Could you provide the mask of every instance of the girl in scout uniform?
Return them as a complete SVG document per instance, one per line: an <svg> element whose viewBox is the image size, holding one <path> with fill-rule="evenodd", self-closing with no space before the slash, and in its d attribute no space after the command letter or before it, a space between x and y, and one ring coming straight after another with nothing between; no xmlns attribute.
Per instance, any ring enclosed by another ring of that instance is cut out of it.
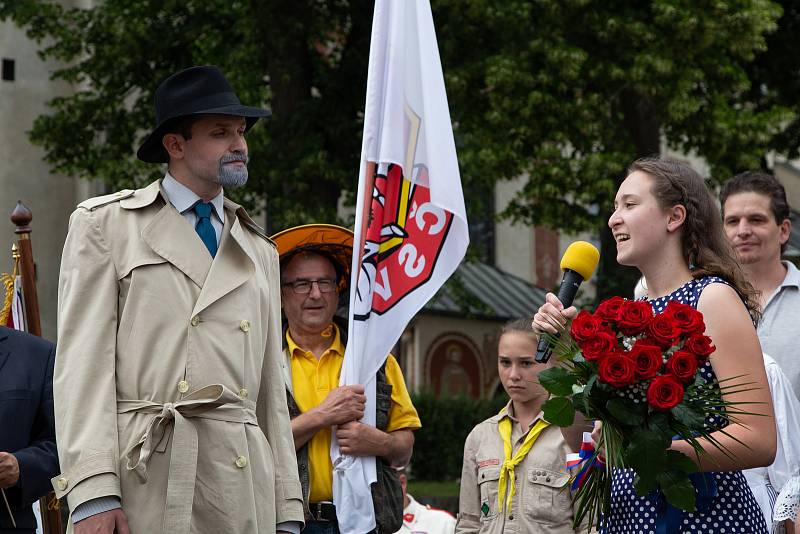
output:
<svg viewBox="0 0 800 534"><path fill-rule="evenodd" d="M460 496L460 508L456 534L477 533L573 534L577 531L571 527L574 515L568 483L570 476L565 468L566 455L572 451L559 428L552 426L542 418L541 406L549 395L538 381L538 373L549 366L534 362L538 340L531 328L529 320L520 319L503 326L498 345L498 373L510 400L500 413L478 424L468 436L465 444Z"/></svg>

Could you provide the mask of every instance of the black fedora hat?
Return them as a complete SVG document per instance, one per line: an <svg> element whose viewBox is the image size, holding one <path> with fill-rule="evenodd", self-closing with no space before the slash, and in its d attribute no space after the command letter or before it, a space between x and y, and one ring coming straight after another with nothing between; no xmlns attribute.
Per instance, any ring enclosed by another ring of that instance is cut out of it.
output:
<svg viewBox="0 0 800 534"><path fill-rule="evenodd" d="M186 116L204 114L222 114L246 118L246 129L249 130L258 119L270 115L268 110L242 105L232 88L220 70L215 66L197 66L188 68L172 75L161 83L155 93L156 127L147 137L137 151L137 157L143 161L153 163L165 163L169 161L169 156L162 143L163 135L175 124L176 120Z"/></svg>

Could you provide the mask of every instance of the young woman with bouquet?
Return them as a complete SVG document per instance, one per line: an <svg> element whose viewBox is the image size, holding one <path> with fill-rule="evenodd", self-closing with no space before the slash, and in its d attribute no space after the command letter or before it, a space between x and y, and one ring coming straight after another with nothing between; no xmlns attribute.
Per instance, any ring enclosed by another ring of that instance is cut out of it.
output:
<svg viewBox="0 0 800 534"><path fill-rule="evenodd" d="M636 266L647 280L649 304L656 315L664 312L670 300L689 306L702 313L706 333L713 343L711 356L700 359L699 374L706 383L721 382L722 403L737 408L735 418L719 413L708 414L702 424L706 437L693 437L703 450L701 455L688 439L675 439L669 448L685 455L695 463L697 473L692 476L696 499L694 511L688 512L669 507L661 491L650 491L641 497L633 487L638 480L632 469L613 469L610 502L600 525L601 533L718 533L767 534L766 524L740 470L770 464L775 455L776 443L772 406L759 343L753 325L759 314L755 292L746 280L725 238L718 208L700 176L684 163L664 158L648 158L633 162L615 197L614 211L608 222L617 243L617 260L621 265ZM577 313L574 306L565 310L554 295L549 294L546 302L535 315L533 325L535 332L558 334ZM647 398L651 406L663 403L667 413L677 399ZM654 378L662 382L675 381L675 376ZM742 387L723 386L738 381Z"/></svg>
<svg viewBox="0 0 800 534"><path fill-rule="evenodd" d="M565 467L565 456L572 451L566 440L576 446L574 432L585 430L579 421L573 428L563 429L547 424L541 417L541 406L549 395L538 382L538 374L549 366L535 362L538 339L533 332L529 321L522 319L504 325L498 344L498 371L500 380L510 399L506 407L498 414L477 425L468 436L465 444L458 517L456 534L501 534L505 532L561 534L574 534L577 530L572 527L574 513L568 483L570 476Z"/></svg>

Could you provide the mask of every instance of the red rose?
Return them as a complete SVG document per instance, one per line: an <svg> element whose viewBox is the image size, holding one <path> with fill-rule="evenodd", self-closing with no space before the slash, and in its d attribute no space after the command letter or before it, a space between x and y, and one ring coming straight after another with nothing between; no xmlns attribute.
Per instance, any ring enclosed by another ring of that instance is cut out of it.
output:
<svg viewBox="0 0 800 534"><path fill-rule="evenodd" d="M705 326L702 313L699 312L691 306L674 301L669 301L663 313L672 317L677 327L685 334L702 334L705 330Z"/></svg>
<svg viewBox="0 0 800 534"><path fill-rule="evenodd" d="M694 334L687 339L683 346L683 350L687 351L697 356L700 360L704 360L716 350L716 348L713 344L711 339L707 336L702 334Z"/></svg>
<svg viewBox="0 0 800 534"><path fill-rule="evenodd" d="M594 361L605 355L612 353L617 346L617 338L609 331L601 331L590 338L579 343L583 355L586 360Z"/></svg>
<svg viewBox="0 0 800 534"><path fill-rule="evenodd" d="M655 377L664 362L661 348L654 345L649 339L645 338L637 341L632 348L629 355L635 364L635 374L637 379L649 379Z"/></svg>
<svg viewBox="0 0 800 534"><path fill-rule="evenodd" d="M607 322L615 322L619 321L622 308L625 304L626 300L621 297L615 296L600 303L595 311L595 315L600 317Z"/></svg>
<svg viewBox="0 0 800 534"><path fill-rule="evenodd" d="M633 383L635 379L635 366L634 361L623 353L615 352L601 359L598 365L598 378L602 381L616 388L621 388L629 385Z"/></svg>
<svg viewBox="0 0 800 534"><path fill-rule="evenodd" d="M698 365L697 357L693 354L684 350L678 350L671 355L666 364L667 371L685 383L691 381L694 377L697 371Z"/></svg>
<svg viewBox="0 0 800 534"><path fill-rule="evenodd" d="M608 331L601 319L583 310L573 320L571 327L571 336L579 343L588 340L602 331Z"/></svg>
<svg viewBox="0 0 800 534"><path fill-rule="evenodd" d="M668 410L680 403L684 395L684 389L682 384L673 375L662 375L653 379L648 388L647 393L648 403L654 408L660 410Z"/></svg>
<svg viewBox="0 0 800 534"><path fill-rule="evenodd" d="M620 315L618 323L619 329L624 335L635 335L644 331L652 319L653 315L652 305L645 301L625 301L620 311Z"/></svg>
<svg viewBox="0 0 800 534"><path fill-rule="evenodd" d="M673 318L665 313L661 313L654 317L648 326L648 332L651 338L662 347L669 348L677 339L680 335L681 331L677 326Z"/></svg>

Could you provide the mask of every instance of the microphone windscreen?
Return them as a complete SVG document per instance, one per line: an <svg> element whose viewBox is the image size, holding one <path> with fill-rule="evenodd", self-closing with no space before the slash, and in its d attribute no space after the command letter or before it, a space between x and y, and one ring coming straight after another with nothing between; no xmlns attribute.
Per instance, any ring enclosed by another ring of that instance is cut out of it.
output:
<svg viewBox="0 0 800 534"><path fill-rule="evenodd" d="M569 245L562 257L560 265L562 271L567 269L575 271L582 276L583 280L587 280L591 277L599 262L600 255L598 249L590 243L585 241L575 241Z"/></svg>

